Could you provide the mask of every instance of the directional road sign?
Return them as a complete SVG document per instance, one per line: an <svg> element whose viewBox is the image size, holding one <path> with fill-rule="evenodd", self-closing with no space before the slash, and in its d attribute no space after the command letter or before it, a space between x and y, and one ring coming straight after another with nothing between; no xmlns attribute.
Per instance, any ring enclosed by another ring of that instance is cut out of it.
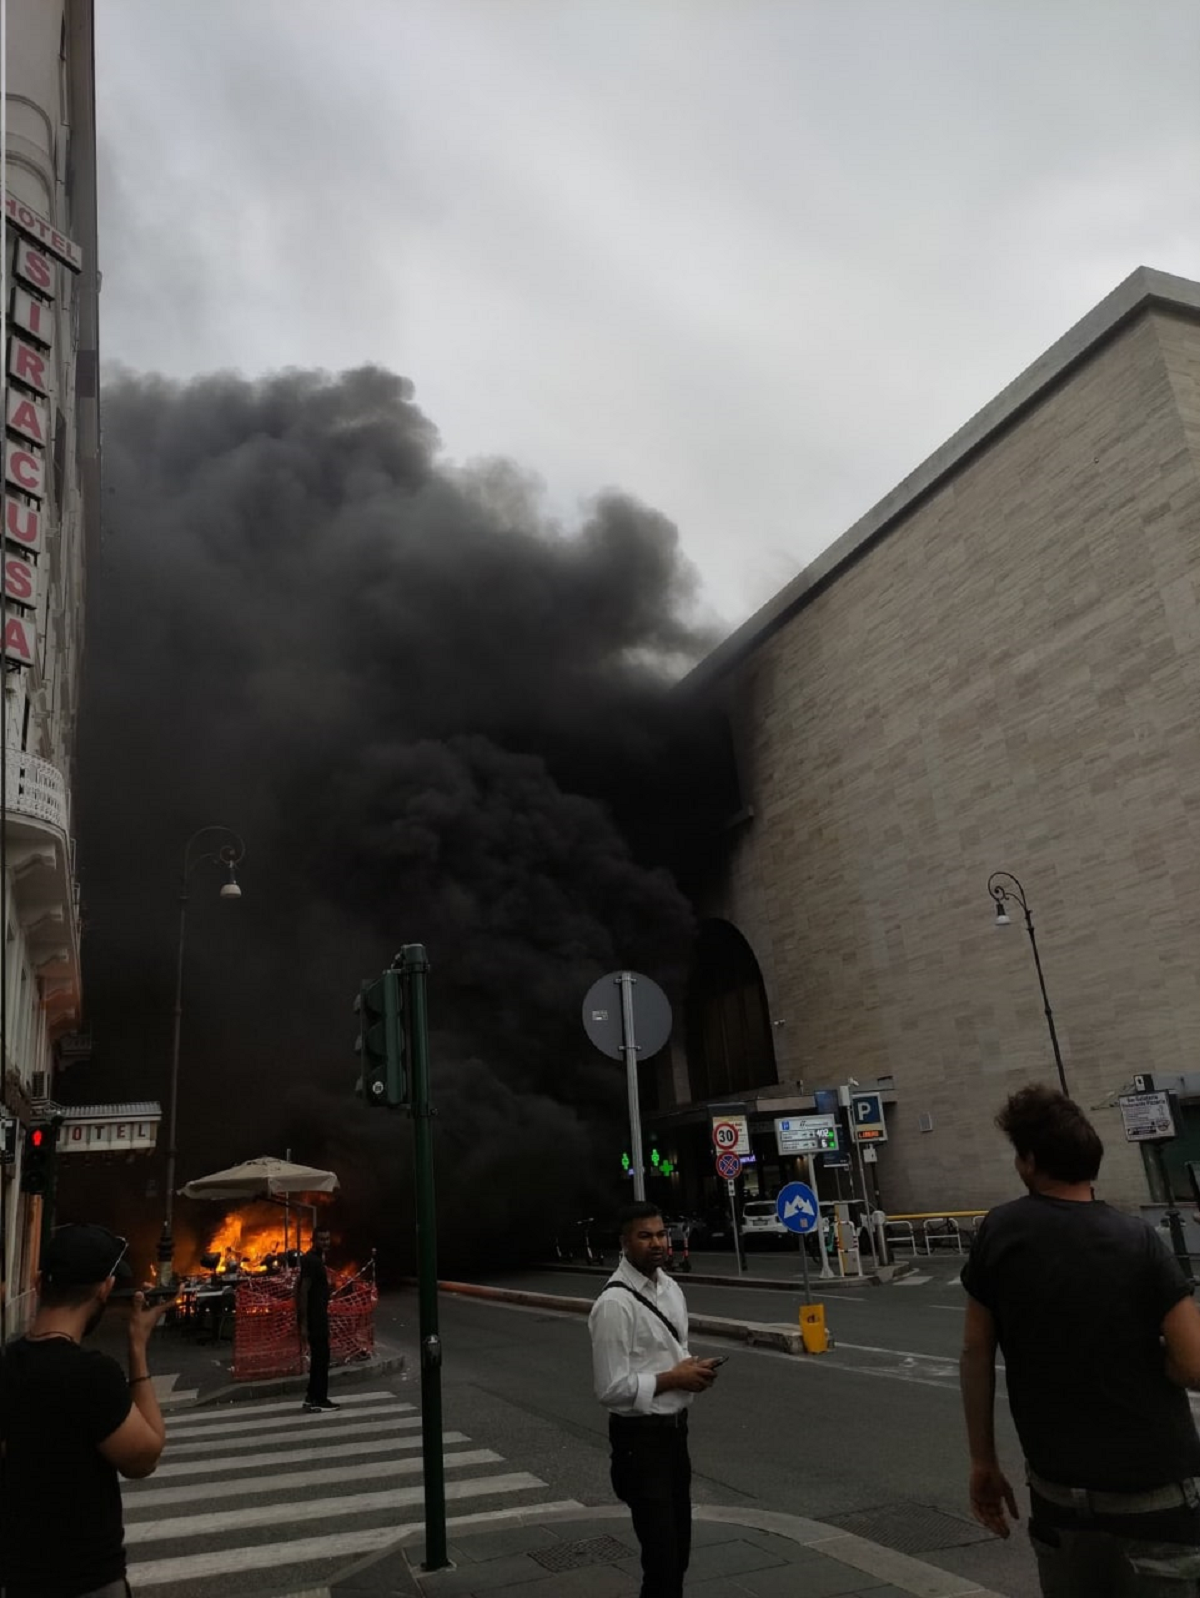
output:
<svg viewBox="0 0 1200 1598"><path fill-rule="evenodd" d="M777 1215L781 1223L791 1232L802 1234L816 1230L819 1223L819 1205L813 1190L802 1182L791 1182L783 1188L777 1198Z"/></svg>
<svg viewBox="0 0 1200 1598"><path fill-rule="evenodd" d="M815 1153L835 1152L840 1148L836 1115L809 1115L775 1119L775 1128L778 1153L785 1155L805 1155Z"/></svg>
<svg viewBox="0 0 1200 1598"><path fill-rule="evenodd" d="M861 1143L883 1142L888 1140L882 1097L878 1092L855 1093L851 1096L850 1115L854 1141Z"/></svg>
<svg viewBox="0 0 1200 1598"><path fill-rule="evenodd" d="M734 1180L739 1176L741 1169L741 1160L739 1156L733 1153L726 1152L717 1155L716 1168L720 1177L727 1180Z"/></svg>

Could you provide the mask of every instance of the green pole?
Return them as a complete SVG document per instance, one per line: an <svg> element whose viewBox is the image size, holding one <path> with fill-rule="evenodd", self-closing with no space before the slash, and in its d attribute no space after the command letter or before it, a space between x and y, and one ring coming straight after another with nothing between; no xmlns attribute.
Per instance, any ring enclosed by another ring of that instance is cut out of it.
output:
<svg viewBox="0 0 1200 1598"><path fill-rule="evenodd" d="M406 991L405 1013L408 1019L411 1069L411 1111L414 1127L414 1161L418 1263L421 1400L426 1540L424 1570L438 1570L449 1564L447 1555L441 1388L442 1347L439 1332L436 1221L428 1043L426 988L428 961L423 944L404 945L397 958Z"/></svg>

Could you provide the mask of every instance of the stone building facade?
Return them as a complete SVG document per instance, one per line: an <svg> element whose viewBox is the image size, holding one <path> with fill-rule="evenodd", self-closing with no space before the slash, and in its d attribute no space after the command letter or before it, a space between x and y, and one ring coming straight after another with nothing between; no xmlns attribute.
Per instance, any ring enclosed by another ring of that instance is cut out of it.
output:
<svg viewBox="0 0 1200 1598"><path fill-rule="evenodd" d="M0 1331L18 1329L36 1271L41 1234L53 1208L53 1178L37 1192L25 1166L29 1132L47 1118L58 1070L83 1047L78 905L73 816L73 777L82 665L85 574L99 535L98 288L92 0L9 0L7 11L6 145L5 465L0 526L4 527L2 872L5 919L2 972L0 1111L13 1161L0 1164L0 1292L6 1301Z"/></svg>
<svg viewBox="0 0 1200 1598"><path fill-rule="evenodd" d="M723 707L729 718L743 806L702 868L701 908L719 948L743 951L748 973L735 1007L695 983L673 1069L676 1105L658 1117L659 1135L707 1172L708 1103L739 1097L750 1110L763 1191L801 1172L773 1156L772 1116L813 1110L813 1091L854 1080L885 1090L889 1139L874 1167L884 1207L894 1212L985 1207L1015 1193L1010 1154L991 1121L1004 1096L1027 1081L1057 1079L1024 920L999 931L986 882L999 869L1019 877L1032 911L1070 1091L1093 1114L1108 1148L1102 1191L1128 1207L1151 1197L1140 1149L1125 1143L1114 1096L1142 1072L1190 1097L1200 1080L1200 284L1140 269L694 671L686 687ZM1170 1154L1178 1185L1186 1156L1200 1159L1200 1117L1184 1102L1184 1137ZM758 1062L746 1071L746 1014Z"/></svg>

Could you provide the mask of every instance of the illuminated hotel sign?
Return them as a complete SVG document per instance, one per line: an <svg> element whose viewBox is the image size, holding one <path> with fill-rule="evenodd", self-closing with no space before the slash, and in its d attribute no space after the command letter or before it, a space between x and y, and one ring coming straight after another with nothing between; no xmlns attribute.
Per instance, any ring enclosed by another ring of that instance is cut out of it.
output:
<svg viewBox="0 0 1200 1598"><path fill-rule="evenodd" d="M0 575L6 606L2 653L6 661L30 667L36 660L35 612L40 594L34 558L43 550L49 458L53 442L50 407L55 377L53 346L58 263L77 273L82 269L82 251L45 218L11 194L6 195L7 230L14 234L10 260L15 287L9 309L9 329L5 359L7 384L4 451L4 548Z"/></svg>

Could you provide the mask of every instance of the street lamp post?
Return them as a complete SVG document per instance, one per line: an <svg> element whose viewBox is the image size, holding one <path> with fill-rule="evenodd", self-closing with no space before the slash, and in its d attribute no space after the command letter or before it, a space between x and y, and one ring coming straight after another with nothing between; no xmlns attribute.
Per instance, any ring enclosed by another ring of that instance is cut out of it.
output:
<svg viewBox="0 0 1200 1598"><path fill-rule="evenodd" d="M995 923L1000 928L1012 924L1004 906L1009 901L1019 904L1023 912L1026 929L1029 936L1055 1061L1062 1092L1068 1095L1068 1090L1061 1052L1042 970L1031 912L1021 882L1008 872L994 872L988 879L988 891L995 905L996 914Z"/></svg>
<svg viewBox="0 0 1200 1598"><path fill-rule="evenodd" d="M164 1222L158 1250L160 1285L169 1286L173 1279L173 1205L175 1190L177 1147L177 1109L183 999L183 982L188 882L193 871L205 861L227 867L228 877L221 887L219 897L223 899L240 899L241 889L236 878L236 867L244 857L246 847L238 834L224 826L206 826L196 831L185 845L180 882L180 905L169 1095L167 1164ZM206 845L194 853L195 846L203 839ZM225 840L219 844L212 838L214 834Z"/></svg>

